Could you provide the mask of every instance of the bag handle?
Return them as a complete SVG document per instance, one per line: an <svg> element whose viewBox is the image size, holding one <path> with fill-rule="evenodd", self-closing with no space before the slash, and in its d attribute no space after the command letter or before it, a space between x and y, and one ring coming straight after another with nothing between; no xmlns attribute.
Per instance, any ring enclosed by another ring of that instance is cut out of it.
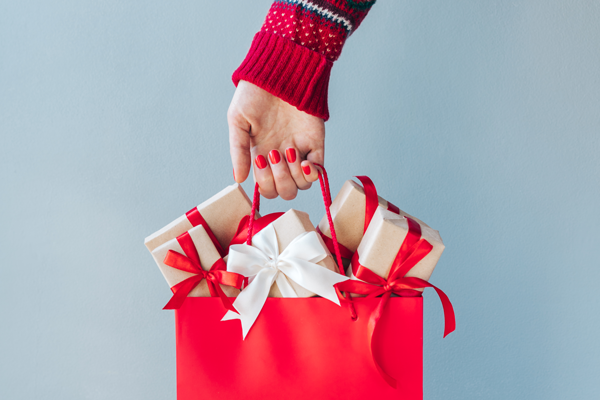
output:
<svg viewBox="0 0 600 400"><path fill-rule="evenodd" d="M326 214L334 246L336 260L341 274L345 276L345 272L343 264L340 250L330 210L330 205L332 203L328 177L326 170L321 164L313 163L317 166L318 176L326 212ZM250 217L248 224L248 230L246 244L251 245L253 233L255 217L260 207L260 199L259 184L256 182L254 192L252 206ZM338 295L342 300L345 299L349 307L352 320L357 320L357 315L350 293L345 292L345 296L336 288Z"/></svg>

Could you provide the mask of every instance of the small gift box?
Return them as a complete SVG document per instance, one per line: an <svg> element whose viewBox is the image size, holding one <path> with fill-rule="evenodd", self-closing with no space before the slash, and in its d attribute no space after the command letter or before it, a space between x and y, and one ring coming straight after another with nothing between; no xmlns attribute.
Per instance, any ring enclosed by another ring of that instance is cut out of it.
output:
<svg viewBox="0 0 600 400"><path fill-rule="evenodd" d="M239 295L233 304L237 312L229 311L222 320L240 319L242 325L243 338L245 337L260 313L268 297L302 298L319 295L339 305L339 301L334 285L349 279L340 274L331 254L316 231L309 218L307 213L291 209L263 228L252 237L252 245L244 244L231 245L226 270L248 277L250 283Z"/></svg>
<svg viewBox="0 0 600 400"><path fill-rule="evenodd" d="M194 226L203 225L220 255L224 257L227 253L228 246L235 234L241 219L251 213L251 202L241 186L236 183L226 188L161 229L145 239L145 244L150 252L165 243L188 231Z"/></svg>
<svg viewBox="0 0 600 400"><path fill-rule="evenodd" d="M424 239L431 245L430 251L406 273L405 277L415 277L428 281L445 247L438 231L433 229L423 222L411 217L405 217L385 209L378 207L374 214L357 250L357 257L353 258L352 268L348 270L348 274L356 274L358 264L365 267L382 278L387 279L393 264L399 253L402 245L407 246L411 243L410 237L406 240L408 235L412 235L416 238L413 241ZM420 288L416 290L424 290Z"/></svg>
<svg viewBox="0 0 600 400"><path fill-rule="evenodd" d="M409 215L399 210L396 206L379 196L378 197L374 186L369 178L360 176L359 178L371 194L370 198L365 193L365 188L352 180L347 180L333 201L330 207L332 219L336 230L337 238L343 258L350 259L362 240L365 229L368 223L365 219L365 215L368 207L373 208L372 213L378 206L391 211L402 216ZM329 227L327 218L325 215L320 222L318 228L327 243L329 248L331 249L330 241L332 236ZM367 200L371 200L371 205Z"/></svg>
<svg viewBox="0 0 600 400"><path fill-rule="evenodd" d="M203 226L200 225L192 228L187 232L161 245L152 251L152 255L169 285L172 289L182 282L197 276L197 285L191 286L187 296L194 297L216 297L218 294L214 285L218 284L223 292L228 297L238 296L239 288L220 284L211 279L207 272L226 271L226 265Z"/></svg>
<svg viewBox="0 0 600 400"><path fill-rule="evenodd" d="M281 251L285 250L292 241L301 234L311 232L315 232L315 228L306 212L299 211L292 209L278 218L271 224L276 233L278 248ZM317 264L334 272L338 272L337 266L331 254L323 242L321 238L317 235L318 240L322 245L326 257L321 260ZM310 297L316 295L292 280L288 280L298 297ZM283 295L275 282L272 286L269 292L269 297L290 297Z"/></svg>

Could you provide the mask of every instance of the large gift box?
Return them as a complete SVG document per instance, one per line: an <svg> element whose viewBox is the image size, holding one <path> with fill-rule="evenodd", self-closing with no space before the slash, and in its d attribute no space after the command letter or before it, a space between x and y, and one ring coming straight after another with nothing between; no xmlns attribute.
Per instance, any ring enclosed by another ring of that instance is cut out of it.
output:
<svg viewBox="0 0 600 400"><path fill-rule="evenodd" d="M290 243L297 237L303 233L314 232L315 228L311 222L309 216L306 212L291 209L275 220L272 225L276 233L278 247L280 251L285 250ZM317 237L323 247L323 251L327 254L325 258L317 263L319 265L331 271L338 272L338 269L332 256L320 237ZM315 294L292 280L288 280L298 297L310 297ZM281 292L276 282L271 288L269 292L269 297L284 297Z"/></svg>
<svg viewBox="0 0 600 400"><path fill-rule="evenodd" d="M249 279L249 284L236 299L232 306L237 310L230 311L224 316L224 320L237 319L241 321L243 337L246 336L260 313L268 297L304 298L319 295L339 305L338 295L335 289L335 285L349 279L340 273L329 251L311 223L308 214L292 209L280 216L273 222L265 226L258 232L254 231L253 237L245 244L238 244L231 246L227 262L227 271L242 275ZM269 215L262 218L268 219Z"/></svg>
<svg viewBox="0 0 600 400"><path fill-rule="evenodd" d="M350 258L352 253L356 251L364 233L365 220L366 210L369 205L367 201L368 199L365 193L365 188L352 180L347 180L343 185L330 206L331 216L336 230L338 243L344 248L349 250L349 254L341 254L345 258ZM379 196L375 191L374 202L374 207L379 206L403 216L407 214L400 210L395 205ZM328 225L327 215L324 215L318 226L321 233L328 239L332 238L331 231ZM374 190L371 180L360 175L359 179L366 185Z"/></svg>
<svg viewBox="0 0 600 400"><path fill-rule="evenodd" d="M358 266L362 265L382 278L387 279L394 261L398 255L401 247L408 235L411 227L418 230L421 238L427 241L431 246L431 250L406 273L405 277L416 277L428 281L445 247L438 231L433 229L423 222L410 217L405 217L378 206L359 245L348 274L355 274ZM420 288L416 290L424 290Z"/></svg>

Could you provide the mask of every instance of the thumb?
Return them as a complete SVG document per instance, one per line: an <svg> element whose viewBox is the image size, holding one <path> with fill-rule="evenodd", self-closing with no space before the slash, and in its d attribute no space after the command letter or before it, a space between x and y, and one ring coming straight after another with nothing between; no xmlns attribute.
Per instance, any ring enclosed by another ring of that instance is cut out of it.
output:
<svg viewBox="0 0 600 400"><path fill-rule="evenodd" d="M317 163L321 165L324 165L324 149L322 145L321 146L316 148L312 150L307 154L306 159L307 160L312 163Z"/></svg>
<svg viewBox="0 0 600 400"><path fill-rule="evenodd" d="M245 181L248 177L251 165L251 159L250 148L251 144L250 137L250 125L247 121L228 117L229 133L230 152L233 168L233 174L236 182L241 183Z"/></svg>
<svg viewBox="0 0 600 400"><path fill-rule="evenodd" d="M308 153L306 157L306 161L302 161L302 165L305 176L305 179L309 182L313 182L318 180L318 170L315 164L318 164L324 166L324 141L316 143L312 150Z"/></svg>

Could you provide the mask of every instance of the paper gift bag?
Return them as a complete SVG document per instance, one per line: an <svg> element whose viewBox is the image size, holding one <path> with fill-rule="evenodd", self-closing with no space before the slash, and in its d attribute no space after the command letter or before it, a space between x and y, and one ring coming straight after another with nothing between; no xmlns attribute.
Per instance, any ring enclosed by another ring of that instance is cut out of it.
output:
<svg viewBox="0 0 600 400"><path fill-rule="evenodd" d="M397 282L413 287L433 286L417 278L396 279L394 271L388 285L373 285L367 282L346 280L339 283L353 289L353 293L385 293L381 298L371 297L344 301L346 306L341 307L326 298L266 298L249 335L242 341L238 322L234 320L223 321L223 316L233 311L216 298L187 297L175 312L177 349L177 391L179 400L206 399L372 399L422 399L423 303L419 293L414 297L390 297L390 293L398 291ZM446 319L445 335L454 329L454 314L448 299L439 289L433 288L441 295ZM310 227L297 212L290 212L288 218L309 231ZM326 181L320 172L319 176L327 212L330 203ZM246 251L256 237L252 226L254 218L250 216ZM282 219L279 232L283 238L285 227L293 226ZM258 209L258 185L255 186L255 209ZM340 264L340 254L336 250L336 258ZM232 247L230 258L237 250ZM332 235L335 239L335 230L332 225ZM419 253L420 245L414 250Z"/></svg>
<svg viewBox="0 0 600 400"><path fill-rule="evenodd" d="M217 399L222 400L256 399L269 400L344 399L348 400L383 399L421 400L423 388L423 297L391 298L380 323L374 349L384 368L399 380L396 388L389 386L374 367L368 344L368 326L369 316L377 306L379 299L355 299L358 320L352 322L346 309L321 298L268 298L248 337L242 342L237 321L219 321L226 310L217 298L188 298L176 314L177 366L177 400Z"/></svg>

